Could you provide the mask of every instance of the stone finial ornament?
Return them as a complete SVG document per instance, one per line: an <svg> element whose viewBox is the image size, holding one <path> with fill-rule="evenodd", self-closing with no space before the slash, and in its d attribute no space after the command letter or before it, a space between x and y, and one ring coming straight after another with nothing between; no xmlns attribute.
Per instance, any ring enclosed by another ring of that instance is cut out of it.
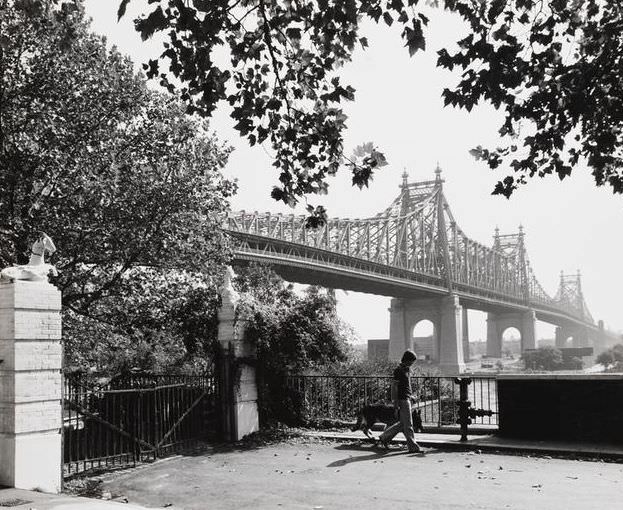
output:
<svg viewBox="0 0 623 510"><path fill-rule="evenodd" d="M234 288L232 283L235 276L235 274L231 266L226 266L225 271L224 277L223 284L221 288L221 292L222 302L224 303L228 302L235 305L239 299L239 295Z"/></svg>
<svg viewBox="0 0 623 510"><path fill-rule="evenodd" d="M45 262L45 253L52 254L57 250L51 238L46 234L41 232L38 238L32 245L30 258L28 264L13 266L3 269L0 273L0 279L10 281L19 280L40 282L47 281L50 274L56 276L58 273L54 266Z"/></svg>

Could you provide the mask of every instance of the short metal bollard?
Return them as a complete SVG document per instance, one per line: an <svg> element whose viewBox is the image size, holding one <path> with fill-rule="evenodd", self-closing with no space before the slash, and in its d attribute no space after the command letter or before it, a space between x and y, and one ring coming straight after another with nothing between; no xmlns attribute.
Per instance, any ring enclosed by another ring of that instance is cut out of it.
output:
<svg viewBox="0 0 623 510"><path fill-rule="evenodd" d="M472 419L478 417L491 416L495 413L491 410L471 408L471 403L468 399L468 387L472 382L471 378L465 377L467 378L455 378L454 382L459 385L459 397L458 406L459 406L457 423L460 425L461 437L460 441L467 441L468 425L472 424Z"/></svg>
<svg viewBox="0 0 623 510"><path fill-rule="evenodd" d="M461 441L467 441L468 425L472 423L470 416L470 409L471 403L468 399L468 387L472 382L471 378L455 378L454 382L459 385L458 418L457 422L460 426L461 436Z"/></svg>

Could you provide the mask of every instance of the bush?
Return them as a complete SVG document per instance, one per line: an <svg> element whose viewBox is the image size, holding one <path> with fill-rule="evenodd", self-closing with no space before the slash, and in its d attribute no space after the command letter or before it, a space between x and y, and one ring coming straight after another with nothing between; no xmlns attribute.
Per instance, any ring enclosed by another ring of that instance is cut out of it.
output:
<svg viewBox="0 0 623 510"><path fill-rule="evenodd" d="M299 295L267 266L252 265L247 268L240 270L235 282L237 288L242 294L237 314L246 320L245 337L257 348L257 366L261 389L259 404L262 423L269 424L278 421L295 424L301 415L301 399L284 385L284 378L288 373L305 371L315 366L347 361L352 353L348 343L352 332L337 316L335 298L332 292L313 286L309 287L303 296Z"/></svg>
<svg viewBox="0 0 623 510"><path fill-rule="evenodd" d="M623 344L617 344L611 348L601 353L596 359L597 363L603 364L607 371L616 372L623 371Z"/></svg>
<svg viewBox="0 0 623 510"><path fill-rule="evenodd" d="M546 346L533 350L526 351L522 354L522 358L525 364L525 368L531 370L537 370L552 371L562 369L564 365L563 362L562 352L557 348L550 346Z"/></svg>
<svg viewBox="0 0 623 510"><path fill-rule="evenodd" d="M583 369L584 366L582 358L577 357L573 357L565 361L565 368L572 370L579 370Z"/></svg>

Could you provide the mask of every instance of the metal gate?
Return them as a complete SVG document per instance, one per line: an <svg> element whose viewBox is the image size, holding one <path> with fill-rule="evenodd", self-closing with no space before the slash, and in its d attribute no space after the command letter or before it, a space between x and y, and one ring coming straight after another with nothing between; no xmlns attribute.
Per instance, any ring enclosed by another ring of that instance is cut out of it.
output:
<svg viewBox="0 0 623 510"><path fill-rule="evenodd" d="M135 374L118 377L103 385L98 384L83 376L73 375L65 376L63 386L63 444L64 466L63 472L65 477L86 471L128 466L183 450L217 435L220 424L217 380L214 373L199 376L156 374Z"/></svg>

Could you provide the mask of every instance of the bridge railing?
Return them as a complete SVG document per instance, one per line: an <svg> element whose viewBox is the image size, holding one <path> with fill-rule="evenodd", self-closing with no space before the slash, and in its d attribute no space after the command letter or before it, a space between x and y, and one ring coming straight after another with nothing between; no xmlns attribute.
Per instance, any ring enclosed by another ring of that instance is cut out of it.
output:
<svg viewBox="0 0 623 510"><path fill-rule="evenodd" d="M297 407L302 414L301 419L311 425L324 423L335 424L351 424L355 422L358 413L364 405L376 403L391 403L390 396L391 377L383 376L289 375L286 379L286 386L291 397L297 401ZM459 388L454 378L431 376L413 376L411 380L413 393L417 399L416 407L420 409L422 420L425 427L448 428L456 429L459 409ZM468 398L473 408L493 411L494 415L476 417L471 422L476 425L491 427L497 427L497 385L494 377L473 377L468 389Z"/></svg>

